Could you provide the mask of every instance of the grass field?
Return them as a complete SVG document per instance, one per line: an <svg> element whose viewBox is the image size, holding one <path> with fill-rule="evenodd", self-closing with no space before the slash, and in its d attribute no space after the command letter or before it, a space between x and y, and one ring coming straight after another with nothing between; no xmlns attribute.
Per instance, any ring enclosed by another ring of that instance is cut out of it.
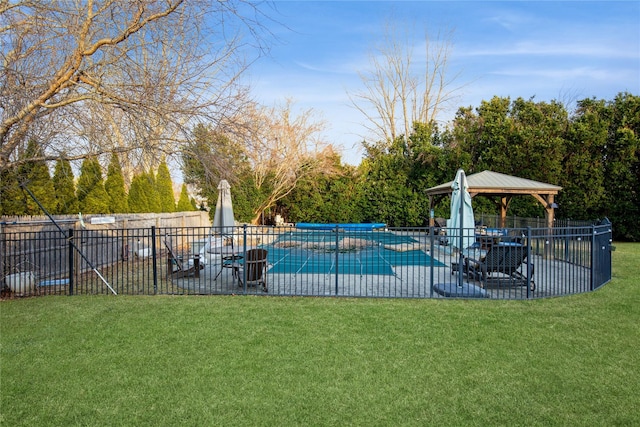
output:
<svg viewBox="0 0 640 427"><path fill-rule="evenodd" d="M640 425L640 286L640 244L615 244L613 281L598 291L584 295L531 301L465 300L408 300L217 296L200 297L138 296L51 296L0 301L0 424L4 426L145 425L233 426L336 425L392 426L411 425Z"/></svg>

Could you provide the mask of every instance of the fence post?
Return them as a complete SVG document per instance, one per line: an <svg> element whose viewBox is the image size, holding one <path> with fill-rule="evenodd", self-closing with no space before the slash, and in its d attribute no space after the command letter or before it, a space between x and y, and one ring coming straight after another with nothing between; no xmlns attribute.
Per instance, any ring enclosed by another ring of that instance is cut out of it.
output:
<svg viewBox="0 0 640 427"><path fill-rule="evenodd" d="M6 273L5 266L6 261L5 258L7 253L7 249L6 238L4 230L5 226L4 227L4 222L0 222L0 243L1 245L0 250L0 254L2 254L2 256L0 256L0 274L4 274Z"/></svg>
<svg viewBox="0 0 640 427"><path fill-rule="evenodd" d="M123 229L122 228L123 234L123 261L128 261L129 253L130 247L129 249L128 238L129 238L128 231L128 219L125 218L122 225Z"/></svg>
<svg viewBox="0 0 640 427"><path fill-rule="evenodd" d="M243 274L242 280L243 286L243 294L247 294L247 281L249 266L248 268L247 251L247 224L243 224L243 254L242 254L244 261L244 266L242 274ZM233 262L238 262L234 260Z"/></svg>
<svg viewBox="0 0 640 427"><path fill-rule="evenodd" d="M434 290L433 291L434 277L435 258L434 249L434 233L435 231L434 226L429 226L430 246L430 297L433 298L433 294Z"/></svg>
<svg viewBox="0 0 640 427"><path fill-rule="evenodd" d="M591 254L590 271L591 275L590 280L590 291L594 291L594 286L596 266L595 267L596 261L596 246L598 246L597 242L596 233L596 226L591 224Z"/></svg>
<svg viewBox="0 0 640 427"><path fill-rule="evenodd" d="M531 286L530 284L533 279L533 273L534 265L532 259L531 234L531 227L527 226L526 250L527 252L527 274L526 278L527 282L527 287L526 291L527 299L531 298Z"/></svg>
<svg viewBox="0 0 640 427"><path fill-rule="evenodd" d="M152 239L151 238L152 250L152 254L153 274L153 278L154 294L157 294L157 263L156 240L156 227L152 225L151 229Z"/></svg>
<svg viewBox="0 0 640 427"><path fill-rule="evenodd" d="M338 295L339 285L339 264L338 266L339 260L339 227L340 226L336 225L335 230L335 245L336 243L335 250L335 293L336 297Z"/></svg>
<svg viewBox="0 0 640 427"><path fill-rule="evenodd" d="M68 232L68 240L67 238L68 246L68 259L69 279L68 292L70 296L73 295L74 279L74 253L72 241L74 237L74 231L71 227Z"/></svg>

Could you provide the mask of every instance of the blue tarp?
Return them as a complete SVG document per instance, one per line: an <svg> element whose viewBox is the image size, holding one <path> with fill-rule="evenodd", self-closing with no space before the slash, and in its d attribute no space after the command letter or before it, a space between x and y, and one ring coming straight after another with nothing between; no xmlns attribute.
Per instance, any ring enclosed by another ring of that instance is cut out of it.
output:
<svg viewBox="0 0 640 427"><path fill-rule="evenodd" d="M387 227L385 223L296 223L296 228L300 229L313 230L334 230L337 228L342 230L355 231L368 231Z"/></svg>

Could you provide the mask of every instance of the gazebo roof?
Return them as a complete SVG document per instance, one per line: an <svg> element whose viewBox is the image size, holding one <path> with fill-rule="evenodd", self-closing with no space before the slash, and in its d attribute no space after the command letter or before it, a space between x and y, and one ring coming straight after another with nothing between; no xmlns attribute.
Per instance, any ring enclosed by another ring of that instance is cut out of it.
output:
<svg viewBox="0 0 640 427"><path fill-rule="evenodd" d="M549 194L553 195L558 194L562 187L554 185L485 170L485 171L466 176L469 187L469 193L473 196L478 194L489 195L498 195L502 196L510 194L520 194L524 195L543 194ZM430 196L435 195L443 195L452 193L451 185L453 181L433 187L426 190L426 194Z"/></svg>

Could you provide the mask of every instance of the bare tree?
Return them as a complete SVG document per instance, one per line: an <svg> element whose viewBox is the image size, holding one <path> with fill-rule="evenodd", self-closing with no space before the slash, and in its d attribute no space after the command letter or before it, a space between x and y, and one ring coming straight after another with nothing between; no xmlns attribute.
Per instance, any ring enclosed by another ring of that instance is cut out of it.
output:
<svg viewBox="0 0 640 427"><path fill-rule="evenodd" d="M414 56L414 47L409 37L400 40L401 33L391 24L386 25L382 44L377 46L370 55L371 71L359 73L364 89L349 95L353 106L364 115L368 123L365 128L384 143L388 143L403 134L408 143L408 137L415 122L430 124L437 120L438 115L452 100L460 88L454 85L458 75L449 76L448 72L451 49L451 33L439 34L433 39L426 33L422 47L425 56Z"/></svg>
<svg viewBox="0 0 640 427"><path fill-rule="evenodd" d="M194 121L205 120L222 124L246 101L246 94L237 81L247 65L240 53L247 53L246 42L241 36L248 33L252 42L258 43L253 52L262 52L261 19L270 19L250 0L201 1L169 0L148 0L24 1L0 0L0 32L2 64L0 86L0 170L27 160L18 155L27 140L36 134L43 145L43 160L57 159L62 151L69 161L110 151L135 152L146 164L160 157L159 152L171 153L177 150Z"/></svg>
<svg viewBox="0 0 640 427"><path fill-rule="evenodd" d="M322 133L326 123L317 117L312 109L297 111L292 100L287 100L284 104L271 107L267 107L254 103L248 104L230 123L234 124L223 129L202 124L195 127L193 141L184 147L183 166L186 182L197 187L199 195L206 198L217 197L217 186L220 179L226 179L233 185L242 184L246 191L252 212L251 223L258 224L266 211L291 192L302 178L319 174L330 175L336 173L336 153L333 147L322 140Z"/></svg>
<svg viewBox="0 0 640 427"><path fill-rule="evenodd" d="M293 111L293 104L290 99L283 105L270 108L255 106L247 117L246 126L245 155L250 164L255 185L258 189L265 187L271 190L255 209L252 223L258 223L264 211L274 206L276 202L289 194L296 186L300 179L321 172L328 174L334 173L332 160L334 152L332 147L321 140L320 136L326 125L323 121L317 119L313 110L305 110L297 114Z"/></svg>

